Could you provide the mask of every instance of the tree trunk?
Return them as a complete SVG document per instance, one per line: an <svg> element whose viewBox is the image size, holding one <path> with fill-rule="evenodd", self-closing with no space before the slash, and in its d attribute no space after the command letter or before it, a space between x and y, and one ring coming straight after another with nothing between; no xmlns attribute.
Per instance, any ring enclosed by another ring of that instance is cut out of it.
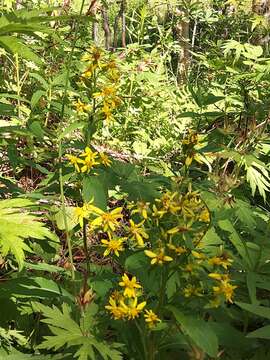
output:
<svg viewBox="0 0 270 360"><path fill-rule="evenodd" d="M181 48L178 55L178 62L177 77L178 83L182 83L186 81L187 79L190 61L190 43L189 38L190 24L189 20L186 14L182 11L177 10L177 15L182 19L177 23L175 28L176 36Z"/></svg>
<svg viewBox="0 0 270 360"><path fill-rule="evenodd" d="M118 36L119 24L120 18L122 23L121 29L121 33L122 45L124 47L126 47L126 20L125 16L126 4L126 0L121 0L120 9L118 14L116 15L114 23L114 39L113 43L114 49L116 49L118 44Z"/></svg>
<svg viewBox="0 0 270 360"><path fill-rule="evenodd" d="M104 7L102 7L101 12L102 12L103 22L103 27L105 35L105 47L108 51L111 47L111 31L109 25L109 21L107 9Z"/></svg>
<svg viewBox="0 0 270 360"><path fill-rule="evenodd" d="M126 46L126 14L125 16L126 8L126 0L122 0L122 5L121 3L122 9L122 30L121 34L122 42L122 47L125 48Z"/></svg>
<svg viewBox="0 0 270 360"><path fill-rule="evenodd" d="M98 23L95 19L97 12L97 10L98 0L91 0L87 11L86 14L87 15L92 15L94 18L92 25L92 40L95 42L93 43L97 43L98 39Z"/></svg>

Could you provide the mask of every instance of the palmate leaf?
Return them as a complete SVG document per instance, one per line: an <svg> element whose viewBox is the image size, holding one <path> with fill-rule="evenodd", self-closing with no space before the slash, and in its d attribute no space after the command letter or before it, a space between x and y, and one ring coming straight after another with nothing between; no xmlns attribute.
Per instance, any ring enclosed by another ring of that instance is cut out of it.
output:
<svg viewBox="0 0 270 360"><path fill-rule="evenodd" d="M29 200L21 199L9 199L0 201L0 254L4 257L10 253L13 254L18 264L20 270L23 266L25 255L25 251L32 252L30 246L26 243L26 239L33 238L42 240L46 238L57 242L57 236L49 231L42 222L38 221L38 218L25 210L25 208L33 204Z"/></svg>
<svg viewBox="0 0 270 360"><path fill-rule="evenodd" d="M119 344L108 344L103 341L97 339L89 332L84 332L80 326L71 318L71 309L65 302L62 307L62 311L55 306L51 307L38 303L34 303L33 306L34 310L42 312L45 318L41 321L48 325L53 335L44 337L43 343L39 347L39 349L58 350L63 347L77 347L76 351L74 355L79 360L97 360L97 353L105 360L121 360L123 355L115 348L119 348Z"/></svg>
<svg viewBox="0 0 270 360"><path fill-rule="evenodd" d="M270 192L270 180L269 171L265 164L252 155L245 155L242 161L245 167L246 171L246 176L248 182L249 182L251 189L253 197L254 195L257 188L259 192L265 201L266 199L266 192Z"/></svg>

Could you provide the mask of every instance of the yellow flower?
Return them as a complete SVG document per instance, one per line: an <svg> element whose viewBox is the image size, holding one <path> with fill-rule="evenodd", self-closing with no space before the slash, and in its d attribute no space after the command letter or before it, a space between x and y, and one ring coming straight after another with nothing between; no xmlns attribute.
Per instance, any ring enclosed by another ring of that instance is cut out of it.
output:
<svg viewBox="0 0 270 360"><path fill-rule="evenodd" d="M198 269L198 265L194 263L189 263L185 265L183 269L187 274L183 276L186 277L192 275L196 275Z"/></svg>
<svg viewBox="0 0 270 360"><path fill-rule="evenodd" d="M161 321L155 313L151 310L145 310L145 315L144 313L145 321L148 324L149 328L152 328L156 326L158 322L162 322Z"/></svg>
<svg viewBox="0 0 270 360"><path fill-rule="evenodd" d="M94 98L99 97L108 97L113 96L111 97L115 96L116 92L116 88L111 86L107 86L109 87L104 87L101 91L101 92L94 93L93 96Z"/></svg>
<svg viewBox="0 0 270 360"><path fill-rule="evenodd" d="M194 158L194 155L192 154L190 155L188 155L185 160L185 164L188 168L192 163Z"/></svg>
<svg viewBox="0 0 270 360"><path fill-rule="evenodd" d="M166 213L166 210L161 210L156 207L156 205L153 205L152 210L152 215L153 217L161 219Z"/></svg>
<svg viewBox="0 0 270 360"><path fill-rule="evenodd" d="M190 145L194 146L195 145L199 142L198 138L198 134L192 131L189 131L189 135L183 139L182 144L185 145Z"/></svg>
<svg viewBox="0 0 270 360"><path fill-rule="evenodd" d="M216 295L219 294L223 294L225 297L226 301L233 303L233 300L232 300L234 293L234 289L235 289L238 287L236 286L231 285L228 281L223 281L222 279L219 286L215 286L214 285L213 290Z"/></svg>
<svg viewBox="0 0 270 360"><path fill-rule="evenodd" d="M81 169L82 174L83 173L86 172L88 173L94 166L100 164L92 158L88 158L88 157L83 160L83 165Z"/></svg>
<svg viewBox="0 0 270 360"><path fill-rule="evenodd" d="M123 307L118 306L115 299L112 297L110 297L109 300L109 305L106 305L105 308L110 311L114 319L121 319L125 317L125 310L123 310Z"/></svg>
<svg viewBox="0 0 270 360"><path fill-rule="evenodd" d="M225 269L232 265L233 260L225 257L218 257L216 256L208 260L208 262L210 265L217 266L221 266Z"/></svg>
<svg viewBox="0 0 270 360"><path fill-rule="evenodd" d="M99 165L99 162L97 160L98 154L97 152L93 152L89 147L86 147L84 152L79 156L84 157L85 157L82 161L83 165L81 169L81 172L86 172L88 173L94 166Z"/></svg>
<svg viewBox="0 0 270 360"><path fill-rule="evenodd" d="M124 251L123 242L124 244L125 238L112 238L111 234L109 232L108 234L109 240L105 239L103 239L102 238L101 243L105 245L101 245L108 248L104 251L103 256L107 256L112 253L114 253L118 258L119 256L119 251Z"/></svg>
<svg viewBox="0 0 270 360"><path fill-rule="evenodd" d="M107 123L108 124L112 118L112 111L113 109L109 102L104 102L103 104L102 113L106 114L105 115L105 119Z"/></svg>
<svg viewBox="0 0 270 360"><path fill-rule="evenodd" d="M181 246L176 246L172 244L167 244L167 246L170 250L174 251L177 255L181 255L187 252L187 249Z"/></svg>
<svg viewBox="0 0 270 360"><path fill-rule="evenodd" d="M230 279L228 274L211 273L210 273L209 272L208 276L213 279L219 281L224 280L222 281L227 281L227 283Z"/></svg>
<svg viewBox="0 0 270 360"><path fill-rule="evenodd" d="M203 210L200 215L199 218L200 221L208 223L210 222L210 214L208 210L209 209L203 209Z"/></svg>
<svg viewBox="0 0 270 360"><path fill-rule="evenodd" d="M212 308L216 308L220 306L221 302L219 298L218 297L214 297L209 303L209 307Z"/></svg>
<svg viewBox="0 0 270 360"><path fill-rule="evenodd" d="M118 283L121 287L125 287L124 292L124 296L129 298L133 297L134 299L136 296L136 289L140 289L141 287L142 286L138 284L134 275L130 281L129 277L125 273L122 277L122 281Z"/></svg>
<svg viewBox="0 0 270 360"><path fill-rule="evenodd" d="M138 305L138 300L136 296L134 299L129 301L128 305L123 302L125 301L120 301L121 310L125 313L125 315L129 320L134 319L139 316L139 315L143 309L145 307L146 303L145 301L139 304Z"/></svg>
<svg viewBox="0 0 270 360"><path fill-rule="evenodd" d="M83 162L82 160L75 156L68 154L65 155L71 164L74 165L75 168L77 172L80 172L80 169L79 164L82 164Z"/></svg>
<svg viewBox="0 0 270 360"><path fill-rule="evenodd" d="M164 193L160 199L156 199L156 202L160 203L162 205L162 209L161 210L175 214L181 209L178 202L174 200L177 195L177 192L172 193L168 191L165 194Z"/></svg>
<svg viewBox="0 0 270 360"><path fill-rule="evenodd" d="M105 166L109 166L107 167L111 166L112 161L109 159L108 155L102 152L100 152L99 155L101 159L101 163Z"/></svg>
<svg viewBox="0 0 270 360"><path fill-rule="evenodd" d="M173 258L170 257L165 255L165 252L163 248L159 248L157 253L152 252L154 251L146 250L144 251L145 255L151 258L151 265L157 264L158 265L163 265L164 262L168 262L173 261Z"/></svg>
<svg viewBox="0 0 270 360"><path fill-rule="evenodd" d="M146 203L142 201L138 201L136 205L137 207L131 211L131 214L135 214L137 213L141 215L144 219L147 219L148 215L149 205L149 203Z"/></svg>
<svg viewBox="0 0 270 360"><path fill-rule="evenodd" d="M85 104L80 101L80 99L77 99L79 100L75 103L74 104L76 108L76 111L80 113L84 113L83 112L91 110L91 106L89 104Z"/></svg>
<svg viewBox="0 0 270 360"><path fill-rule="evenodd" d="M75 210L75 216L81 227L83 227L83 220L88 218L90 214L90 209L89 204L85 204L81 207L76 207Z"/></svg>
<svg viewBox="0 0 270 360"><path fill-rule="evenodd" d="M111 295L111 299L112 298L116 301L124 300L123 294L119 291L118 290L114 290Z"/></svg>
<svg viewBox="0 0 270 360"><path fill-rule="evenodd" d="M189 230L189 227L187 226L177 226L173 228L172 228L168 230L167 229L167 234L172 235L176 234L177 233L183 233Z"/></svg>
<svg viewBox="0 0 270 360"><path fill-rule="evenodd" d="M191 284L188 284L183 290L183 292L184 296L188 298L188 297L195 296L203 296L202 292L201 294L202 288L196 286Z"/></svg>
<svg viewBox="0 0 270 360"><path fill-rule="evenodd" d="M92 77L94 73L94 72L98 66L97 64L90 64L86 70L86 71L83 72L82 77L87 79Z"/></svg>
<svg viewBox="0 0 270 360"><path fill-rule="evenodd" d="M191 252L193 256L194 257L198 260L198 264L199 263L206 259L206 255L193 250L191 251L193 252Z"/></svg>
<svg viewBox="0 0 270 360"><path fill-rule="evenodd" d="M91 148L87 146L86 148L85 146L84 152L79 156L84 157L94 158L97 157L98 153L97 152L93 152Z"/></svg>
<svg viewBox="0 0 270 360"><path fill-rule="evenodd" d="M131 240L136 240L139 246L142 247L144 246L144 239L148 239L149 237L149 236L142 227L144 221L141 222L137 224L136 225L132 219L130 219L129 222L130 224L129 231L131 234Z"/></svg>
<svg viewBox="0 0 270 360"><path fill-rule="evenodd" d="M114 209L110 212L105 212L100 209L98 209L98 214L99 216L91 222L91 227L94 228L99 227L103 227L103 231L109 231L107 230L115 231L116 227L120 226L119 225L119 221L122 217L123 219L123 214L121 214L123 207L119 207Z"/></svg>

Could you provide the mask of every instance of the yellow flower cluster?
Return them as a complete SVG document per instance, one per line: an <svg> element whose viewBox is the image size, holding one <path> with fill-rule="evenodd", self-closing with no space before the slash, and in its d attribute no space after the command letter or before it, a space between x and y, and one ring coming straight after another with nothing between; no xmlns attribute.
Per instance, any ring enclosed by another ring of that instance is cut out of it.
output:
<svg viewBox="0 0 270 360"><path fill-rule="evenodd" d="M209 277L217 281L218 283L217 285L213 286L214 298L213 303L216 306L220 305L221 299L223 296L227 302L233 303L234 290L238 287L237 286L230 283L230 279L228 274L211 273L210 272Z"/></svg>
<svg viewBox="0 0 270 360"><path fill-rule="evenodd" d="M111 161L107 155L105 153L101 152L94 152L90 147L86 147L84 151L78 157L70 154L66 154L65 156L74 167L77 172L85 173L89 173L91 169L98 165L102 164L107 167L111 165Z"/></svg>
<svg viewBox="0 0 270 360"><path fill-rule="evenodd" d="M187 285L183 289L182 294L187 298L197 296L207 296L208 293L211 299L207 307L219 307L224 300L231 303L233 302L234 290L238 287L232 284L228 273L223 273L217 272L223 269L227 270L231 266L233 261L224 253L219 256L209 257L205 254L194 250L191 253L191 257L188 262L183 268L183 278L187 281ZM202 281L201 278L206 278L201 274L206 270L208 274L208 281ZM214 281L214 285L210 280L210 279ZM214 270L215 272L210 272Z"/></svg>
<svg viewBox="0 0 270 360"><path fill-rule="evenodd" d="M110 296L109 300L109 304L104 307L111 313L111 314L115 320L133 320L139 317L146 305L146 300L138 303L138 299L141 295L141 291L142 287L137 281L136 276L130 277L125 273L122 277L122 281L119 282L119 286L124 289L121 291L116 291ZM157 323L161 321L155 313L151 310L145 310L144 316L146 324L151 328L156 327Z"/></svg>
<svg viewBox="0 0 270 360"><path fill-rule="evenodd" d="M104 116L104 120L108 123L113 119L113 111L119 106L121 102L119 96L117 96L117 88L120 78L120 73L116 61L106 57L104 51L99 48L94 46L89 51L89 52L82 57L82 60L85 64L85 69L82 75L82 79L87 86L90 80L91 83L95 82L100 90L92 94L93 98L96 99L101 100L98 104L100 109L100 113ZM77 105L77 111L87 111L89 110L82 105ZM98 77L105 77L105 81L99 84L97 82ZM106 83L106 86L103 84Z"/></svg>

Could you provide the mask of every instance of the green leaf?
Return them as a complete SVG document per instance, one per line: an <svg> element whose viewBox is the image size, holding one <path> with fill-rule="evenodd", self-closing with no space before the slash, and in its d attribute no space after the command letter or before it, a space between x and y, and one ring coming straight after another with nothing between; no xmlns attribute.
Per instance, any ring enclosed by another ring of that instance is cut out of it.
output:
<svg viewBox="0 0 270 360"><path fill-rule="evenodd" d="M75 212L75 207L74 207L69 206L65 207L65 212L67 223L67 230L65 226L64 214L62 209L59 210L53 217L53 218L56 222L56 224L59 230L64 230L71 231L78 223L78 221Z"/></svg>
<svg viewBox="0 0 270 360"><path fill-rule="evenodd" d="M212 329L208 322L189 315L185 315L176 308L172 306L166 307L172 312L176 320L179 324L184 334L188 335L196 345L210 356L215 358L218 353L218 339L215 333Z"/></svg>
<svg viewBox="0 0 270 360"><path fill-rule="evenodd" d="M42 140L43 140L45 133L45 132L41 125L39 121L34 121L28 126L30 131L37 139Z"/></svg>
<svg viewBox="0 0 270 360"><path fill-rule="evenodd" d="M39 299L54 298L64 297L73 300L73 296L58 284L52 280L37 276L33 277L20 277L13 279L1 284L1 289L0 298L6 298L10 299L11 297L22 298L35 298Z"/></svg>
<svg viewBox="0 0 270 360"><path fill-rule="evenodd" d="M92 199L94 205L105 211L107 208L108 189L106 187L100 176L85 176L83 179L83 187L82 194L84 202L90 202Z"/></svg>
<svg viewBox="0 0 270 360"><path fill-rule="evenodd" d="M119 347L119 344L108 344L95 338L92 331L83 332L80 326L71 318L71 309L65 302L62 307L62 311L55 306L50 307L39 303L34 303L33 306L34 310L42 313L45 318L40 320L48 325L52 333L52 336L45 336L42 344L38 348L47 350L51 349L56 350L65 347L71 348L75 347L75 351L74 356L80 360L89 360L87 359L95 360L98 358L97 354L98 352L103 360L121 360L122 356L120 352L115 349ZM91 324L89 324L89 329L91 329Z"/></svg>
<svg viewBox="0 0 270 360"><path fill-rule="evenodd" d="M76 130L83 128L85 124L85 122L81 121L77 121L67 126L64 130L59 136L59 140L63 139L66 136Z"/></svg>
<svg viewBox="0 0 270 360"><path fill-rule="evenodd" d="M25 204L21 206L29 205L29 201L24 199L11 199L9 200L4 200L0 201L0 250L3 257L4 257L10 253L13 254L19 266L19 269L22 269L24 262L26 251L31 252L30 246L26 243L26 239L31 238L43 240L43 239L47 238L57 242L57 236L49 231L37 218L37 217L28 213L24 212L22 208L18 209L19 204Z"/></svg>
<svg viewBox="0 0 270 360"><path fill-rule="evenodd" d="M4 47L6 50L14 54L17 54L28 60L32 61L40 65L42 64L41 58L38 56L27 46L20 40L14 37L10 36L0 36L0 46Z"/></svg>
<svg viewBox="0 0 270 360"><path fill-rule="evenodd" d="M268 326L265 326L252 332L247 335L248 338L255 338L266 339L270 339L270 325L266 325Z"/></svg>
<svg viewBox="0 0 270 360"><path fill-rule="evenodd" d="M31 108L34 109L37 105L39 101L42 96L46 96L46 92L42 90L38 90L32 95L31 102Z"/></svg>
<svg viewBox="0 0 270 360"><path fill-rule="evenodd" d="M0 115L12 115L14 114L14 110L16 108L12 105L1 103L0 104Z"/></svg>
<svg viewBox="0 0 270 360"><path fill-rule="evenodd" d="M243 309L252 313L259 316L266 318L270 320L270 307L266 307L254 304L249 304L240 302L236 302L236 306L237 305Z"/></svg>

